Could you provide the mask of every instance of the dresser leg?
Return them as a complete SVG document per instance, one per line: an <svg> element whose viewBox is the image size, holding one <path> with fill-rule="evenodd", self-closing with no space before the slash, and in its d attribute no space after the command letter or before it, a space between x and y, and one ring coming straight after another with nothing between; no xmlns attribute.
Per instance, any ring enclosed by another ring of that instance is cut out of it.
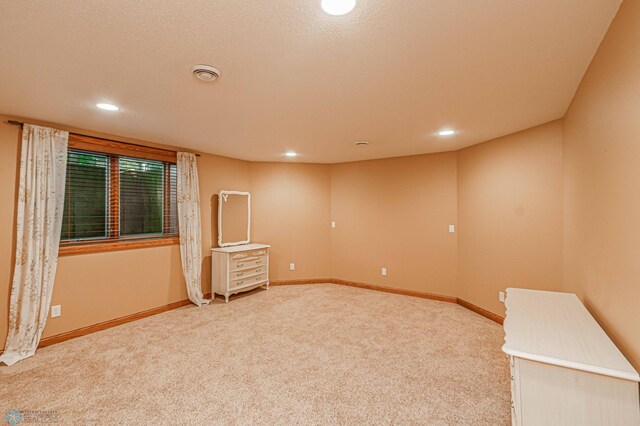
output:
<svg viewBox="0 0 640 426"><path fill-rule="evenodd" d="M229 294L225 294L225 303L228 303L229 299Z"/></svg>

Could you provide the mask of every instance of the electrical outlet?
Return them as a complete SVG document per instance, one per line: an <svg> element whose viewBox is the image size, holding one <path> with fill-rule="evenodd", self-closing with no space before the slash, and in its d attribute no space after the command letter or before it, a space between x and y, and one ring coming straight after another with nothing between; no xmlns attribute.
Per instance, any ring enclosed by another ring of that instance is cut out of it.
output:
<svg viewBox="0 0 640 426"><path fill-rule="evenodd" d="M448 232L451 233L455 233L455 225L451 224L453 225L449 225Z"/></svg>
<svg viewBox="0 0 640 426"><path fill-rule="evenodd" d="M61 305L56 305L51 307L51 317L53 318L60 317L61 315Z"/></svg>
<svg viewBox="0 0 640 426"><path fill-rule="evenodd" d="M383 276L387 276L387 268L383 267L381 270L381 275Z"/></svg>
<svg viewBox="0 0 640 426"><path fill-rule="evenodd" d="M295 269L295 263L290 263L290 271L294 271Z"/></svg>
<svg viewBox="0 0 640 426"><path fill-rule="evenodd" d="M334 228L336 228L336 222L334 221L331 222L331 227Z"/></svg>
<svg viewBox="0 0 640 426"><path fill-rule="evenodd" d="M505 292L501 291L499 293L499 301L503 303L505 302Z"/></svg>

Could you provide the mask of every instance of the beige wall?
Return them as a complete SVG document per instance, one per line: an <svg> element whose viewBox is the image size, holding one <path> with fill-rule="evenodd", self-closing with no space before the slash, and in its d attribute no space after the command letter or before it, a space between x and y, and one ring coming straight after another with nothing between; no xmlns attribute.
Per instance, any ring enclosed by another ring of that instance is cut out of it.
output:
<svg viewBox="0 0 640 426"><path fill-rule="evenodd" d="M451 296L456 296L457 234L448 234L448 226L457 222L456 191L456 153L451 153L436 154L338 164L332 166L331 181L331 218L336 221L336 228L331 230L332 277L342 279ZM388 267L388 277L381 276L381 267Z"/></svg>
<svg viewBox="0 0 640 426"><path fill-rule="evenodd" d="M201 200L201 213L203 244L203 253L202 284L204 293L209 293L211 289L211 256L210 249L217 246L217 195L222 189L241 191L250 191L250 163L243 161L205 154L198 158L199 185ZM178 253L178 266L180 261Z"/></svg>
<svg viewBox="0 0 640 426"><path fill-rule="evenodd" d="M640 370L640 90L640 2L627 0L623 4L584 78L567 113L564 124L565 191L564 216L565 220L564 281L566 291L575 292L581 297L590 311L634 365Z"/></svg>
<svg viewBox="0 0 640 426"><path fill-rule="evenodd" d="M330 193L331 189L330 166L326 165L274 163L251 163L252 210L252 241L271 244L270 261L271 278L276 281L283 280L331 277L330 252ZM289 271L289 263L295 263L295 271Z"/></svg>
<svg viewBox="0 0 640 426"><path fill-rule="evenodd" d="M562 279L562 122L557 121L458 151L458 216L459 226L458 247L459 297L494 313L504 315L504 305L498 301L498 292L509 287L555 290L561 290Z"/></svg>
<svg viewBox="0 0 640 426"><path fill-rule="evenodd" d="M9 297L14 260L16 193L15 183L17 179L18 145L17 141L18 129L0 122L0 253L0 349L4 348L7 330ZM0 119L5 119L1 115Z"/></svg>

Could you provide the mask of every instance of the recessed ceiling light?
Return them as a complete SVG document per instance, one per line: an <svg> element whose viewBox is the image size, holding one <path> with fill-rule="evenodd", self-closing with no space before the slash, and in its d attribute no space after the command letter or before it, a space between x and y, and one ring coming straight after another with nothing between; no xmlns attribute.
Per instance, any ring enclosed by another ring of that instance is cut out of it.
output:
<svg viewBox="0 0 640 426"><path fill-rule="evenodd" d="M450 136L455 134L456 133L454 130L448 129L443 129L438 132L438 135L443 136Z"/></svg>
<svg viewBox="0 0 640 426"><path fill-rule="evenodd" d="M96 106L101 109L109 111L118 111L119 109L119 107L115 105L106 103L100 103L96 104Z"/></svg>
<svg viewBox="0 0 640 426"><path fill-rule="evenodd" d="M321 3L322 9L327 13L331 15L343 15L348 13L354 9L356 2L356 0L322 0Z"/></svg>
<svg viewBox="0 0 640 426"><path fill-rule="evenodd" d="M296 157L297 155L297 153L292 151L288 151L284 154L288 157Z"/></svg>

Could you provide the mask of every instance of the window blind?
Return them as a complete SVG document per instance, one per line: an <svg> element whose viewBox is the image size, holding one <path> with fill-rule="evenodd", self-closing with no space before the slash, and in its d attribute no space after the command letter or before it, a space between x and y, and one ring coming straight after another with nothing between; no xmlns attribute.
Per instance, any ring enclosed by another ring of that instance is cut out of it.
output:
<svg viewBox="0 0 640 426"><path fill-rule="evenodd" d="M176 215L171 210L171 203L175 204L176 190L176 165L168 165L169 173L165 172L165 163L158 161L147 160L135 158L119 157L120 191L120 236L131 236L151 234L173 233L177 231L173 225ZM168 208L165 218L164 208Z"/></svg>
<svg viewBox="0 0 640 426"><path fill-rule="evenodd" d="M105 155L80 151L70 150L68 152L64 208L61 240L79 240L97 238L104 238L108 236L109 222L108 200L109 192L109 158Z"/></svg>
<svg viewBox="0 0 640 426"><path fill-rule="evenodd" d="M115 240L149 238L177 235L177 172L175 164L161 161L68 149L68 160L64 211L61 242L90 242L104 240Z"/></svg>

